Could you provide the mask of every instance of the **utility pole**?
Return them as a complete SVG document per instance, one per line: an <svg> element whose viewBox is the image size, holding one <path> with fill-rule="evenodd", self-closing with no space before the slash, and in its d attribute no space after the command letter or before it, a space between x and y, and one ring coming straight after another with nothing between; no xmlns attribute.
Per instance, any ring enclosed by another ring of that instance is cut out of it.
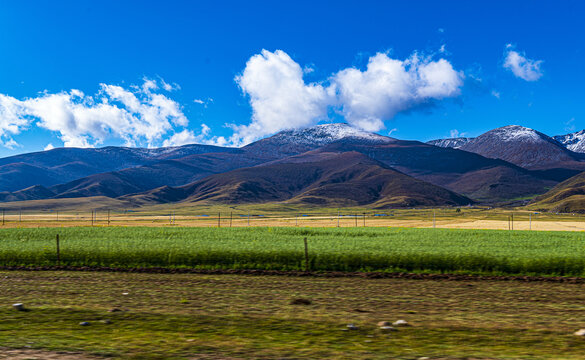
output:
<svg viewBox="0 0 585 360"><path fill-rule="evenodd" d="M358 227L358 217L357 212L354 216L355 220L355 227Z"/></svg>
<svg viewBox="0 0 585 360"><path fill-rule="evenodd" d="M94 226L94 210L92 210L91 215L91 226Z"/></svg>
<svg viewBox="0 0 585 360"><path fill-rule="evenodd" d="M531 230L531 223L532 219L531 221L532 215L532 213L530 213L529 216L529 230Z"/></svg>
<svg viewBox="0 0 585 360"><path fill-rule="evenodd" d="M218 211L218 229L220 227L221 215L220 211L219 213Z"/></svg>
<svg viewBox="0 0 585 360"><path fill-rule="evenodd" d="M340 212L338 208L337 224L337 227L340 227Z"/></svg>
<svg viewBox="0 0 585 360"><path fill-rule="evenodd" d="M109 225L110 227L110 209L108 209L107 216L108 227Z"/></svg>
<svg viewBox="0 0 585 360"><path fill-rule="evenodd" d="M363 216L363 227L366 227L366 214L364 211Z"/></svg>

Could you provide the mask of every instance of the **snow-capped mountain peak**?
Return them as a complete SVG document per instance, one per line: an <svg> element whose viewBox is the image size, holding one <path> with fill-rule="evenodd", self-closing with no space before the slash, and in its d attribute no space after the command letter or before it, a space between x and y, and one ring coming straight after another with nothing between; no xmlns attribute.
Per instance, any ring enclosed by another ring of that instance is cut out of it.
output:
<svg viewBox="0 0 585 360"><path fill-rule="evenodd" d="M300 144L325 145L339 140L348 138L368 141L373 142L389 142L394 139L355 128L345 123L334 123L319 125L303 129L285 130L273 136L273 140L285 140L289 142Z"/></svg>
<svg viewBox="0 0 585 360"><path fill-rule="evenodd" d="M448 138L432 140L427 142L427 144L445 148L449 148L458 149L474 139L475 138L460 137L456 137L458 138Z"/></svg>
<svg viewBox="0 0 585 360"><path fill-rule="evenodd" d="M568 149L572 151L581 153L585 153L585 129L580 131L564 135L553 136L553 138L562 144Z"/></svg>
<svg viewBox="0 0 585 360"><path fill-rule="evenodd" d="M497 138L501 141L530 141L534 142L543 140L546 136L534 130L529 128L516 125L510 125L506 126L492 130L486 133Z"/></svg>

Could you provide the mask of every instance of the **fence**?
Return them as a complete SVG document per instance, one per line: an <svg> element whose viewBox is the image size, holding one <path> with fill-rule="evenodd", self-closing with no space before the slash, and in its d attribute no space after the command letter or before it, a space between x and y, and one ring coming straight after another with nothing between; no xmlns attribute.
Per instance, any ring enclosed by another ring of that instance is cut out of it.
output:
<svg viewBox="0 0 585 360"><path fill-rule="evenodd" d="M335 211L321 211L314 209L304 212L232 211L195 211L187 209L171 210L156 212L142 212L130 210L119 210L105 209L74 211L46 210L2 210L2 227L59 227L82 226L155 226L234 227L257 226L336 227L409 227L490 229L509 230L550 230L585 231L585 216L578 214L558 214L521 211L516 212L481 209L448 209L427 209L365 210L347 209Z"/></svg>

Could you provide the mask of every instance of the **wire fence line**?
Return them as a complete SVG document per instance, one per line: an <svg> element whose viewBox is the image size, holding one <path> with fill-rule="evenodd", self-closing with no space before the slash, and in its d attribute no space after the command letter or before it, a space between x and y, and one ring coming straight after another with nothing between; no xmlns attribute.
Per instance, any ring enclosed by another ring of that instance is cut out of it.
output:
<svg viewBox="0 0 585 360"><path fill-rule="evenodd" d="M519 212L469 209L448 209L370 210L341 209L336 212L321 212L314 209L306 212L271 213L266 211L212 211L190 212L185 210L177 211L142 212L130 210L113 210L109 209L74 211L46 210L1 210L1 223L2 227L83 226L190 226L213 227L274 226L325 227L385 227L480 228L507 230L568 230L585 231L585 216L581 214L558 214L523 211Z"/></svg>

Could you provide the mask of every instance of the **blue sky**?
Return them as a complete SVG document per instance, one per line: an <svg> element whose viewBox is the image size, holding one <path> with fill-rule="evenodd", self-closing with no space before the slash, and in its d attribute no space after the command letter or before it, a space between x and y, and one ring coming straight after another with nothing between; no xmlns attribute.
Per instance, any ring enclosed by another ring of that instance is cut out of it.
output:
<svg viewBox="0 0 585 360"><path fill-rule="evenodd" d="M0 7L0 156L40 150L50 146L94 146L113 145L158 146L194 141L229 144L247 142L287 126L301 127L320 122L351 120L354 124L402 139L428 140L458 133L474 136L493 128L509 124L524 125L552 135L584 129L585 31L581 23L585 5L582 1L492 1L488 2L384 1L205 2L187 1L2 1ZM384 70L397 61L414 75L396 87L385 88L368 75L368 62L377 59ZM432 73L444 82L421 85L421 76L443 59L444 66ZM512 51L522 58L506 68L506 59ZM132 97L142 106L131 109Z"/></svg>

